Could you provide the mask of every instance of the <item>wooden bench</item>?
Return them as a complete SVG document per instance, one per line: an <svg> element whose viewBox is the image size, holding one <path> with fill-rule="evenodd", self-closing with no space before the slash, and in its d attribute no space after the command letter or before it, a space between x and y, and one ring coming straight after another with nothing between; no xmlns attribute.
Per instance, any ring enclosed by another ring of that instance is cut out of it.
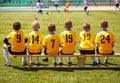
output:
<svg viewBox="0 0 120 83"><path fill-rule="evenodd" d="M108 55L94 54L90 54L82 55L78 54L70 55L47 55L41 54L43 55L15 55L15 57L27 57L28 58L27 63L28 61L28 65L26 66L28 69L33 68L119 68L120 70L120 64L118 65L99 65L95 66L85 65L86 58L89 57L107 57L105 56L110 57L120 57L120 54ZM76 57L78 62L76 65L62 65L58 66L46 65L39 65L41 66L35 65L31 65L30 62L30 57L47 57L45 56L50 57L68 57L68 56L72 57Z"/></svg>

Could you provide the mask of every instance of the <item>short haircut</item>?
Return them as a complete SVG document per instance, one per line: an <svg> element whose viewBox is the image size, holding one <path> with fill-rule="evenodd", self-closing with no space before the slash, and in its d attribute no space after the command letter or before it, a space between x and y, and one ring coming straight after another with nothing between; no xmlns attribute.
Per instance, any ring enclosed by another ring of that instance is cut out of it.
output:
<svg viewBox="0 0 120 83"><path fill-rule="evenodd" d="M88 23L84 23L83 25L83 29L90 29L90 24Z"/></svg>
<svg viewBox="0 0 120 83"><path fill-rule="evenodd" d="M36 26L40 26L40 23L38 21L34 21L32 24L33 26L38 25Z"/></svg>
<svg viewBox="0 0 120 83"><path fill-rule="evenodd" d="M56 28L55 24L50 23L48 26L48 31L50 31L51 32L56 31Z"/></svg>
<svg viewBox="0 0 120 83"><path fill-rule="evenodd" d="M65 28L72 28L72 21L68 20L65 20Z"/></svg>
<svg viewBox="0 0 120 83"><path fill-rule="evenodd" d="M100 25L101 25L102 28L107 28L108 26L108 21L101 21Z"/></svg>
<svg viewBox="0 0 120 83"><path fill-rule="evenodd" d="M21 29L21 25L20 22L14 22L13 25L14 30L17 31L20 29Z"/></svg>
<svg viewBox="0 0 120 83"><path fill-rule="evenodd" d="M40 2L40 0L37 1Z"/></svg>

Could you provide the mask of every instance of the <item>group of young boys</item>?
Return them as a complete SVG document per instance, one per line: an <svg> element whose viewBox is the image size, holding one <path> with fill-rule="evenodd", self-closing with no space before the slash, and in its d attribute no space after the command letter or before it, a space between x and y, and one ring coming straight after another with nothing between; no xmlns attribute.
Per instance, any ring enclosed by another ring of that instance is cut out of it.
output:
<svg viewBox="0 0 120 83"><path fill-rule="evenodd" d="M39 31L40 27L40 23L38 21L34 21L32 25L32 27L33 31L26 37L25 33L21 30L21 26L20 22L17 22L13 23L13 29L14 31L9 34L4 40L3 52L5 57L6 61L5 65L8 66L10 65L10 60L8 54L8 52L13 55L17 55L24 54L28 53L32 55L35 54L41 54L43 48L45 56L46 55L67 55L72 55L75 53L75 49L77 40L76 37L76 33L73 31L72 30L73 24L72 26L72 21L66 19L64 25L65 31L62 32L60 38L56 33L55 35L56 28L55 24L52 23L48 25L48 28L49 34L43 39L41 32ZM80 54L96 54L94 53L101 54L114 54L113 48L114 46L115 39L113 33L108 31L107 29L108 27L108 22L106 21L102 21L100 24L102 31L97 34L96 39L94 38L94 34L89 30L91 29L90 24L86 23L83 24L82 30L79 35L80 46L79 48ZM98 61L95 60L93 56L92 59L93 65L101 64L100 63L100 59L98 56ZM22 59L22 65L27 65L27 64L24 56ZM71 57L68 57L67 60L68 64L71 65L72 63ZM63 61L61 56L59 60L59 65L63 65ZM56 65L57 65L56 57L55 56L53 61L55 66ZM37 58L37 64L41 65L40 64L40 60L38 56ZM43 61L48 62L48 57L44 57ZM32 57L30 58L31 64L34 64L33 58ZM105 63L108 63L108 57L105 57ZM9 43L9 40L11 40L11 43Z"/></svg>

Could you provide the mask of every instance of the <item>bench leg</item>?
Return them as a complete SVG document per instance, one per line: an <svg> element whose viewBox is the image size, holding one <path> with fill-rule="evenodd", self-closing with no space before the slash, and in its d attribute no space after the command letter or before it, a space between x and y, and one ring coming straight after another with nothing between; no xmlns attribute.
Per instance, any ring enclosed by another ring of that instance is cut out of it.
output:
<svg viewBox="0 0 120 83"><path fill-rule="evenodd" d="M84 56L79 56L77 57L78 63L79 68L80 67L84 67L86 59L86 57Z"/></svg>

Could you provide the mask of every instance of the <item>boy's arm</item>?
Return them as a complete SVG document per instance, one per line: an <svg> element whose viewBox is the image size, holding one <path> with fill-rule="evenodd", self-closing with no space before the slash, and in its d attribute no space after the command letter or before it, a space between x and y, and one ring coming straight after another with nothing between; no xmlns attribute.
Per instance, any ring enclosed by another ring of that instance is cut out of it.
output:
<svg viewBox="0 0 120 83"><path fill-rule="evenodd" d="M6 38L2 41L7 45L11 45L8 41L8 39Z"/></svg>
<svg viewBox="0 0 120 83"><path fill-rule="evenodd" d="M25 38L25 43L27 43L28 42L28 38Z"/></svg>

